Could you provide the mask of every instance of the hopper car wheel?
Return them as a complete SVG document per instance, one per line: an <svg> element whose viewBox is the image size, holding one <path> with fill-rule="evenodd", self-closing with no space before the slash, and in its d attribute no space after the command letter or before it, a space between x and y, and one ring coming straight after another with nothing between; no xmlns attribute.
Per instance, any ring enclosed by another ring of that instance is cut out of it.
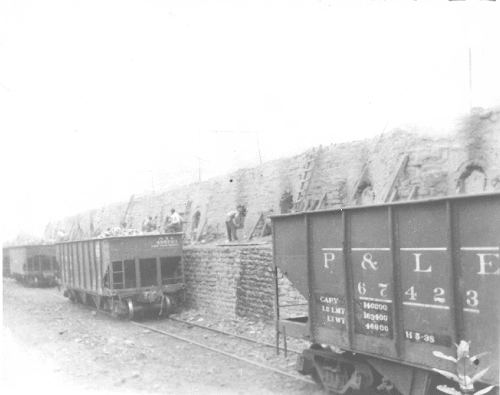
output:
<svg viewBox="0 0 500 395"><path fill-rule="evenodd" d="M130 320L133 320L134 316L134 308L132 300L128 299L127 302L128 313L128 317L126 317Z"/></svg>
<svg viewBox="0 0 500 395"><path fill-rule="evenodd" d="M164 317L168 317L170 314L172 310L172 301L169 296L164 295L162 298L161 308L160 312L160 316Z"/></svg>
<svg viewBox="0 0 500 395"><path fill-rule="evenodd" d="M372 371L367 365L354 361L342 360L342 358L329 357L320 355L315 355L312 360L313 364L312 368L309 373L314 382L320 386L327 394L336 395L348 395L361 394L365 395L378 394L377 390L372 387L374 380ZM330 347L324 347L318 344L313 344L310 350L325 351L331 351Z"/></svg>
<svg viewBox="0 0 500 395"><path fill-rule="evenodd" d="M132 320L134 317L135 309L134 311L134 306L132 300L128 299L124 300L118 300L113 303L111 312L113 317L116 317L124 319Z"/></svg>
<svg viewBox="0 0 500 395"><path fill-rule="evenodd" d="M321 388L324 389L324 387L318 372L315 367L313 372L310 375L311 379Z"/></svg>
<svg viewBox="0 0 500 395"><path fill-rule="evenodd" d="M312 379L320 388L325 389L323 383L316 367L314 367L313 371L310 375L310 376ZM322 350L324 349L321 345L317 344L313 344L311 347L311 349L316 350Z"/></svg>
<svg viewBox="0 0 500 395"><path fill-rule="evenodd" d="M76 297L73 291L68 291L68 297L70 301L75 302L76 302Z"/></svg>

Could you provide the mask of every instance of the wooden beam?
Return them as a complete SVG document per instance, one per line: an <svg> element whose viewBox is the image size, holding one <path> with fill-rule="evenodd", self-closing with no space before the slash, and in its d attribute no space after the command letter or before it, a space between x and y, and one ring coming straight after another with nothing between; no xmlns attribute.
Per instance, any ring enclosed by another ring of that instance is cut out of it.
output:
<svg viewBox="0 0 500 395"><path fill-rule="evenodd" d="M253 238L254 234L258 227L262 219L264 222L264 215L265 214L261 213L251 233L250 232L249 240L251 240Z"/></svg>
<svg viewBox="0 0 500 395"><path fill-rule="evenodd" d="M409 158L409 154L405 154L401 159L399 162L395 172L394 172L389 184L386 190L382 196L381 202L386 202L390 201L392 191L401 171L404 169L407 163Z"/></svg>
<svg viewBox="0 0 500 395"><path fill-rule="evenodd" d="M352 195L350 200L349 203L353 203L356 199L358 193L358 189L361 184L364 180L365 175L368 168L369 163L370 163L376 149L384 133L386 128L387 128L388 122L387 122L384 128L375 145L372 150L368 159L364 166L360 176L357 181L354 187Z"/></svg>
<svg viewBox="0 0 500 395"><path fill-rule="evenodd" d="M126 220L129 211L132 205L133 201L135 195L131 195L130 199L124 214L122 222L119 224L120 228L122 223L126 223L127 219Z"/></svg>
<svg viewBox="0 0 500 395"><path fill-rule="evenodd" d="M327 192L325 192L318 203L318 204L315 209L316 210L317 210L321 209L321 205L322 206L325 201L326 203Z"/></svg>
<svg viewBox="0 0 500 395"><path fill-rule="evenodd" d="M412 200L418 188L418 186L414 185L407 199L408 201Z"/></svg>

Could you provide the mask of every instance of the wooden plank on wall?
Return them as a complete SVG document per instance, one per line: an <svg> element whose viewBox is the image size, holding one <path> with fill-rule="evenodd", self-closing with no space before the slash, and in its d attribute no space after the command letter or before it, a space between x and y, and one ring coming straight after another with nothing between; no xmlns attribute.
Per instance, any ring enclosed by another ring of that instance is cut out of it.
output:
<svg viewBox="0 0 500 395"><path fill-rule="evenodd" d="M315 208L315 210L317 210L321 209L322 205L326 202L327 192L325 192L322 196L317 205Z"/></svg>
<svg viewBox="0 0 500 395"><path fill-rule="evenodd" d="M388 202L393 197L391 194L396 183L402 170L404 169L409 159L409 155L408 154L404 154L404 155L400 160L392 177L389 182L388 186L382 196L381 202Z"/></svg>

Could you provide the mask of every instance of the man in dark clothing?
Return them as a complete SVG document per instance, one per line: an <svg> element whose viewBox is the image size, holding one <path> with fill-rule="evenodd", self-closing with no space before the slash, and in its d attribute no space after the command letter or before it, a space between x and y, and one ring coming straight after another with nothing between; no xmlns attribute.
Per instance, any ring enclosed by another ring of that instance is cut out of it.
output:
<svg viewBox="0 0 500 395"><path fill-rule="evenodd" d="M232 211L231 211L226 214L226 227L227 231L228 239L231 243L233 237L236 242L238 240L237 236L237 232L238 218L240 214L240 212L236 210Z"/></svg>

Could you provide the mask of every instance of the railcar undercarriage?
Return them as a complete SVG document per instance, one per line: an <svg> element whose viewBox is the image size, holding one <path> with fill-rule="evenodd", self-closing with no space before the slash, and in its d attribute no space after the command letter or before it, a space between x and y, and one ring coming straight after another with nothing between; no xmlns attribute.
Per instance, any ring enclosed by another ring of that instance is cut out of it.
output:
<svg viewBox="0 0 500 395"><path fill-rule="evenodd" d="M330 347L314 344L297 357L296 369L300 374L309 375L320 386L326 390L328 394L337 395L349 394L376 395L443 395L436 387L443 385L455 389L457 394L461 394L459 385L431 371L392 362L349 352L340 353L333 351ZM485 384L476 383L475 390L479 391L486 388ZM493 395L499 395L498 387L487 393Z"/></svg>
<svg viewBox="0 0 500 395"><path fill-rule="evenodd" d="M99 311L105 311L109 313L114 317L130 320L135 320L143 318L145 316L159 316L166 317L171 314L177 304L176 296L161 294L157 292L145 292L141 294L136 294L124 297L118 296L108 296L94 295L76 290L65 290L63 294L72 301L88 305L95 308Z"/></svg>

